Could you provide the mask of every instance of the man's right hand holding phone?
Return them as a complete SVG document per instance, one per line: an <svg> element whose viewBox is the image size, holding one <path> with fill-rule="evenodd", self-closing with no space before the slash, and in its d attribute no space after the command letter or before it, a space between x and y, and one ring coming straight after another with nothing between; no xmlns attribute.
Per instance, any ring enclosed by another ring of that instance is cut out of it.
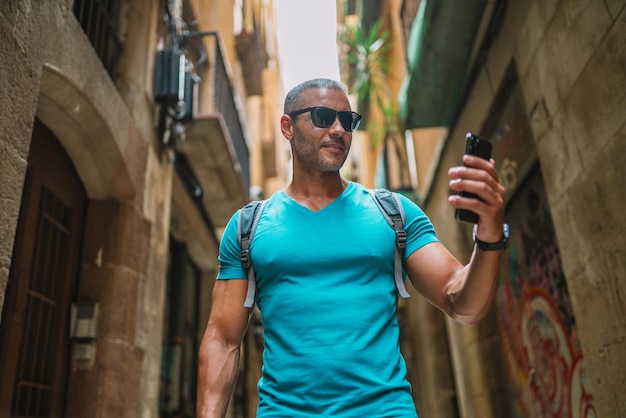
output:
<svg viewBox="0 0 626 418"><path fill-rule="evenodd" d="M438 300L446 312L459 321L470 325L475 324L485 316L492 304L498 284L503 251L508 245L508 227L504 222L504 202L505 190L498 177L494 161L490 156L490 142L468 133L466 152L462 160L463 164L449 169L450 187L454 193L449 196L449 202L455 209L455 218L459 221L475 224L474 235L475 247L468 262L459 269L454 270L451 275L444 274L444 299L437 299L437 292L433 292L433 300ZM437 257L429 254L426 264ZM415 280L419 289L420 282ZM424 285L427 291L432 290Z"/></svg>
<svg viewBox="0 0 626 418"><path fill-rule="evenodd" d="M508 239L508 227L504 226L504 202L505 190L498 176L493 158L485 159L475 155L463 154L463 165L450 168L448 173L450 177L450 188L457 193L449 195L449 202L456 210L458 220L476 223L475 236L476 243L499 243L504 239ZM472 220L459 219L459 212L463 213L469 210L478 216ZM482 249L491 248L487 246L478 246ZM467 196L468 192L477 196ZM468 133L468 145L470 140ZM497 245L494 249L500 249Z"/></svg>

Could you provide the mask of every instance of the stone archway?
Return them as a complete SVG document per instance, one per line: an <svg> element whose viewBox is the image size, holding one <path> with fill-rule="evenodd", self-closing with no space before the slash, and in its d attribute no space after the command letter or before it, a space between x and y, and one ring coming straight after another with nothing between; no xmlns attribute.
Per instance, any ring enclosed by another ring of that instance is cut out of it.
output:
<svg viewBox="0 0 626 418"><path fill-rule="evenodd" d="M74 83L61 70L50 65L44 65L41 80L41 86L36 115L55 135L63 145L73 162L90 198L95 199L113 198L122 200L130 198L141 188L136 184L142 176L137 174L142 173L145 166L145 145L134 128L125 106L111 85L95 86L82 89Z"/></svg>

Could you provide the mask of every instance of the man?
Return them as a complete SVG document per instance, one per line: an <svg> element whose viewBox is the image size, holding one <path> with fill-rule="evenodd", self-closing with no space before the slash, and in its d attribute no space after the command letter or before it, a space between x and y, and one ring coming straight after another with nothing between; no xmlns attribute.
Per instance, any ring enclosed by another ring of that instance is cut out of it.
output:
<svg viewBox="0 0 626 418"><path fill-rule="evenodd" d="M257 280L257 302L264 323L265 345L257 417L417 417L406 376L406 367L399 350L396 293L393 274L395 235L366 188L342 178L339 171L347 157L360 116L351 110L344 86L332 80L316 79L301 83L288 93L280 122L282 133L292 146L293 178L287 188L271 197L261 217L250 248ZM463 323L474 324L485 315L492 301L498 278L501 251L475 250L468 265L462 266L437 239L430 221L416 205L402 197L407 233L404 266L413 287L429 301L451 317ZM239 363L239 350L252 310L243 306L247 288L246 274L242 267L236 235L238 212L226 228L220 247L220 271L213 292L213 306L200 350L198 417L224 417L235 382ZM476 231L477 239L494 244L503 238L504 192L492 162L465 156L465 165L449 169L451 190L477 193L481 200L449 196L452 207L472 210L481 216Z"/></svg>

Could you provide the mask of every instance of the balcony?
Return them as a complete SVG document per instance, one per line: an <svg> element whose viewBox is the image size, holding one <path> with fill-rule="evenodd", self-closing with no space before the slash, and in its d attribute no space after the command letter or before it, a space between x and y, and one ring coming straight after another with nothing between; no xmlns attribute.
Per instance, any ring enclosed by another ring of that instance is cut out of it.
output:
<svg viewBox="0 0 626 418"><path fill-rule="evenodd" d="M246 91L248 96L259 95L263 94L262 76L265 65L265 61L259 37L256 31L250 32L242 32L235 37L236 43L236 49L238 58L241 64Z"/></svg>
<svg viewBox="0 0 626 418"><path fill-rule="evenodd" d="M248 149L237 103L222 52L218 34L212 34L206 39L207 69L202 84L202 93L199 101L201 110L187 127L186 140L176 143L176 150L184 156L192 171L199 189L196 195L214 228L223 228L234 212L249 201L249 181L250 173Z"/></svg>

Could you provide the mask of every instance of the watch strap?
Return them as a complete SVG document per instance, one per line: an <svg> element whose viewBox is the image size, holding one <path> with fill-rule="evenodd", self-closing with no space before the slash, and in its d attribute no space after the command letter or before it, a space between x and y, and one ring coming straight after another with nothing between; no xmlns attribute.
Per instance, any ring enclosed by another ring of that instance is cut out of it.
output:
<svg viewBox="0 0 626 418"><path fill-rule="evenodd" d="M503 235L501 240L497 242L491 243L480 240L476 235L476 230L477 226L475 224L473 232L473 237L474 241L480 250L485 251L498 251L503 250L508 248L509 236L509 226L505 223L503 226Z"/></svg>

